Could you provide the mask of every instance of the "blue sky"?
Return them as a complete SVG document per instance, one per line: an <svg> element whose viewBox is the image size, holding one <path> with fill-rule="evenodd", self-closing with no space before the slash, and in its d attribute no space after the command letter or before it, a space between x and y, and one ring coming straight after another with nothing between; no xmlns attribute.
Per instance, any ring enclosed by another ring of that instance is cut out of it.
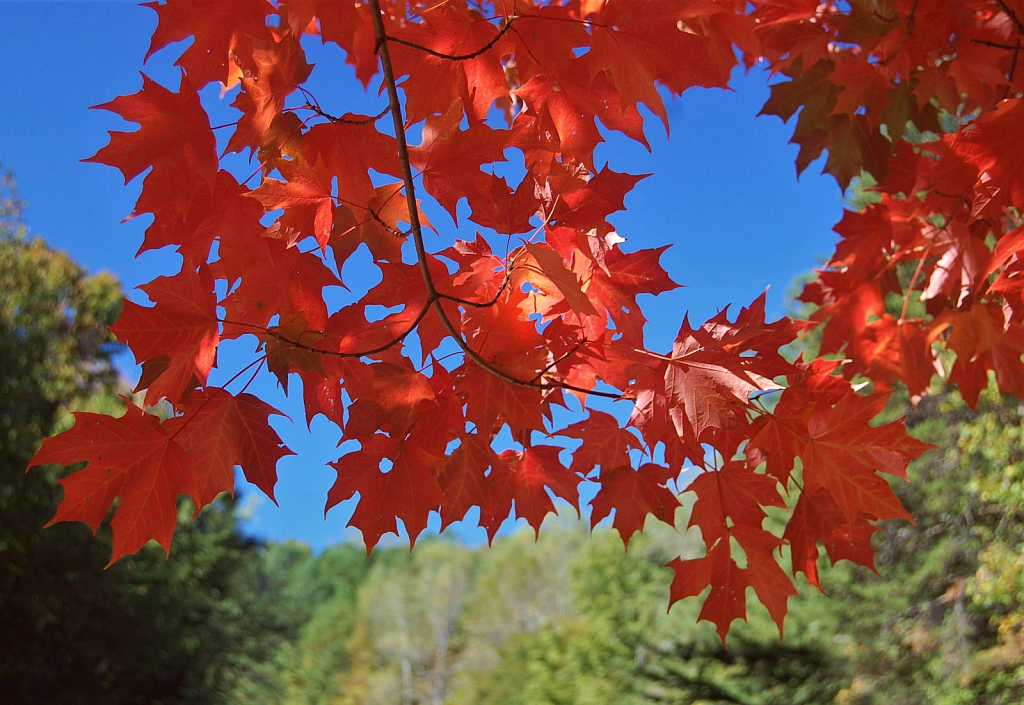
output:
<svg viewBox="0 0 1024 705"><path fill-rule="evenodd" d="M651 173L626 199L627 210L611 218L628 249L674 243L661 262L682 289L640 302L650 322L645 332L649 349L667 350L686 311L693 322L705 320L729 303L744 306L769 286L769 315L782 315L785 291L794 277L812 268L835 242L831 230L843 207L834 178L819 176L821 161L811 165L798 182L793 165L797 149L787 144L792 130L773 117L754 118L768 95L766 75L758 71L735 76L733 91L694 89L669 102L670 141L655 118L647 122L653 155L639 145L616 139L599 148L596 161L620 172ZM0 2L0 12L6 31L0 47L0 164L15 171L31 229L93 271L108 270L116 273L133 299L144 303L145 297L130 289L161 274L176 273L180 259L168 251L151 252L134 259L149 217L120 222L132 210L142 179L125 186L117 169L79 162L107 143L107 130L135 129L109 112L87 108L141 88L140 69L159 82L176 88L179 72L171 65L185 45L174 45L156 54L144 68L142 62L157 17L153 11L130 2ZM338 458L338 432L315 422L312 431L279 418L274 425L299 456L281 462L277 508L268 501L255 502L247 529L267 538L302 540L317 548L354 535L344 528L351 507L339 507L323 519L323 499L336 474L324 464ZM363 94L338 50L324 51L315 39L310 46L310 60L317 63L312 91L338 112L379 109L381 100ZM302 418L301 401L285 400L269 377L250 387L297 420ZM250 360L251 340L223 350L220 360L226 377ZM203 94L214 124L233 121L236 114L211 85ZM427 211L433 222L450 235L450 220L439 212ZM480 534L465 526L456 531L470 542L480 540ZM139 373L125 359L125 375L132 379ZM258 490L242 491L253 499Z"/></svg>

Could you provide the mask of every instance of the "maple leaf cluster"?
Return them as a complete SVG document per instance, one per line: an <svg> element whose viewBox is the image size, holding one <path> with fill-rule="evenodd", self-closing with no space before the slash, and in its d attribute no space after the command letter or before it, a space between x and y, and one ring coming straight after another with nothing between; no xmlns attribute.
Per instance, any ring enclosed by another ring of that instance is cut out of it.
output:
<svg viewBox="0 0 1024 705"><path fill-rule="evenodd" d="M114 133L92 159L144 180L135 213L153 217L141 249L176 248L182 270L142 287L153 305L128 303L113 331L141 363L145 407L166 401L175 413L163 420L128 401L121 419L78 413L74 428L45 442L32 464L89 462L65 480L65 498L54 520L102 521L114 502L114 560L154 538L169 547L177 495L191 495L198 509L231 486L234 465L272 497L278 459L289 453L266 420L276 411L252 396L207 385L221 340L252 336L257 342L256 372L265 366L285 388L299 378L308 421L321 414L359 447L339 457L326 509L358 496L352 521L370 548L403 525L413 544L434 512L446 527L479 507L479 522L491 537L512 514L538 530L558 499L579 509L580 484L596 485L590 521L610 519L626 544L649 518L675 524L682 470L696 468L689 525L700 530L707 554L673 561L672 601L706 593L701 617L715 622L723 640L733 619L745 617L749 586L781 628L796 572L818 585L818 552L872 566L871 537L883 520L908 517L884 476L904 477L908 463L927 448L896 422L876 424L893 384L923 395L938 369L974 403L991 370L1004 391L1024 392L1024 233L1018 215L1024 203L1024 107L1017 67L1024 32L1022 0L628 0L391 2L387 0L169 0L147 4L159 15L149 54L186 39L176 90L143 77L142 90L100 106L140 125L138 131ZM763 112L795 120L799 171L827 151L826 169L844 188L864 173L874 178L872 206L843 216L836 253L802 295L818 306L810 322L766 321L764 295L731 317L727 310L695 327L685 318L671 351L647 351L638 297L677 287L658 262L664 248L627 251L609 221L642 177L596 166L593 152L610 130L647 145L642 106L668 126L663 97L694 86L724 87L739 60L749 67L760 59L780 78ZM316 40L339 47L363 85L379 87L380 113L363 116L323 106L304 85L313 73L303 43ZM426 227L417 197L426 193L457 223L460 216L477 228L476 238L427 249ZM341 307L334 306L346 261L365 245L382 282ZM219 143L198 92L213 82L232 92L240 117ZM846 360L790 361L779 352L803 331L825 323L822 350ZM250 156L255 169L243 180L221 164L235 152ZM597 397L631 404L628 422L591 406ZM788 519L781 536L765 527L768 513ZM557 429L557 407L573 410L579 420ZM894 297L903 303L899 317L885 308Z"/></svg>
<svg viewBox="0 0 1024 705"><path fill-rule="evenodd" d="M818 305L810 324L825 322L822 353L840 353L849 359L843 374L869 377L879 391L899 382L913 395L925 394L936 370L956 385L973 407L993 372L1001 391L1024 395L1024 337L1021 274L1021 209L1024 204L1024 150L1020 138L1024 125L1024 78L1017 71L1024 35L1024 4L1018 0L972 1L902 0L883 3L855 2L847 14L823 6L806 12L764 13L761 24L772 64L792 79L775 85L764 112L787 118L800 108L793 140L800 145L798 168L828 149L827 169L844 187L863 170L871 174L873 203L861 212L848 211L835 229L841 241L816 281L804 289L803 300ZM795 27L802 27L802 41L795 46L787 39ZM887 310L886 301L899 301L900 314Z"/></svg>

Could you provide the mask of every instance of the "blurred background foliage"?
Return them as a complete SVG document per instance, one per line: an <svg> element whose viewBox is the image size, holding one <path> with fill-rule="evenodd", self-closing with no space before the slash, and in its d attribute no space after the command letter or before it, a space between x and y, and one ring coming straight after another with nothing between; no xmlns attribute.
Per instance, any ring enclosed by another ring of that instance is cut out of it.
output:
<svg viewBox="0 0 1024 705"><path fill-rule="evenodd" d="M122 292L109 274L90 275L26 230L12 178L0 184L0 701L13 704L234 703L289 705L655 705L660 704L837 705L1024 703L1024 406L990 392L974 413L952 392L938 392L916 405L894 399L892 415L908 414L913 434L938 446L911 467L913 482L896 488L918 522L886 524L877 536L878 574L843 563L822 573L828 597L806 587L792 601L782 642L766 612L752 603L750 623L736 625L724 650L710 623L696 623L699 606L692 598L666 612L670 557L699 551L696 536L657 526L634 540L627 554L615 532L570 522L548 524L538 542L530 531L499 538L491 549L470 547L442 538L422 541L415 551L386 547L367 559L361 547L340 544L314 556L304 545L263 543L239 532L236 501L225 497L194 520L184 503L170 559L153 546L104 570L111 549L105 528L95 538L83 524L62 524L43 530L61 496L55 468L23 469L43 438L67 426L73 409L116 412L126 387L111 361L118 349L105 327L118 313Z"/></svg>

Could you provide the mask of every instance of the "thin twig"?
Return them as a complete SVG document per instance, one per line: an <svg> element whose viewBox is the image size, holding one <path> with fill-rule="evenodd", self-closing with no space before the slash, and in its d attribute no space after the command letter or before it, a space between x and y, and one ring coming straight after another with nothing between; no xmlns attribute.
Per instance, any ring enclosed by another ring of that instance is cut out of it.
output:
<svg viewBox="0 0 1024 705"><path fill-rule="evenodd" d="M318 116L326 119L333 123L356 126L361 126L370 125L375 123L390 111L390 107L386 107L377 115L358 120L333 116L323 110L318 106L307 101L305 105L289 108L289 110L308 110L314 113Z"/></svg>
<svg viewBox="0 0 1024 705"><path fill-rule="evenodd" d="M996 2L1004 13L1008 15L1015 25L1019 33L1024 37L1024 24L1021 20L1006 3L1005 0L996 0Z"/></svg>
<svg viewBox="0 0 1024 705"><path fill-rule="evenodd" d="M973 38L969 38L969 42L992 48L1004 49L1007 50L1015 50L1019 48L1018 46L1006 44Z"/></svg>
<svg viewBox="0 0 1024 705"><path fill-rule="evenodd" d="M895 57L903 47L908 37L912 34L914 27L916 10L919 0L915 0L905 21L904 28L899 41L896 47L888 58L884 59L881 63L882 67L888 65Z"/></svg>
<svg viewBox="0 0 1024 705"><path fill-rule="evenodd" d="M909 284L907 292L904 299L899 320L901 323L905 319L909 304L910 298L917 281L930 250L933 245L938 234L946 233L950 234L950 227L956 214L965 203L965 199L961 196L957 204L951 212L945 223L936 236L931 238L924 249L919 260L915 271Z"/></svg>
<svg viewBox="0 0 1024 705"><path fill-rule="evenodd" d="M254 366L259 365L251 378L235 397L244 393L255 377L258 374L266 360L266 355L264 355L243 368L222 385L221 389L227 392L226 388L243 374ZM212 401L213 397L207 397L199 407L194 410L190 416L187 412L183 415L187 417L185 421L168 439L173 440L198 414L207 405Z"/></svg>
<svg viewBox="0 0 1024 705"><path fill-rule="evenodd" d="M249 323L233 321L226 319L220 320L220 323L248 327L275 338L296 348L330 357L345 358L360 358L383 352L400 343L420 324L431 306L427 303L406 330L387 343L371 349L357 352L345 352L322 349L293 340L277 332L273 329ZM311 333L324 334L324 331L307 331Z"/></svg>
<svg viewBox="0 0 1024 705"><path fill-rule="evenodd" d="M902 323L905 320L911 296L916 285L917 279L922 270L930 249L934 242L932 238L928 243L920 257L917 266L908 286L908 289L905 295L898 323Z"/></svg>
<svg viewBox="0 0 1024 705"><path fill-rule="evenodd" d="M510 280L512 271L516 268L514 266L511 270L507 270L503 281L495 295L489 301L483 302L477 302L460 298L439 292L438 297L447 301L462 305L478 308L488 308L495 305L507 287Z"/></svg>
<svg viewBox="0 0 1024 705"><path fill-rule="evenodd" d="M553 361L537 374L531 381L536 382L542 378L546 374L567 358L575 354L586 342L584 339L575 345L568 351Z"/></svg>
<svg viewBox="0 0 1024 705"><path fill-rule="evenodd" d="M519 16L514 12L507 20L498 33L486 44L482 47L470 53L458 55L453 55L445 54L421 45L389 35L385 35L385 41L398 44L424 52L430 55L441 59L453 61L463 61L473 59L485 53L495 45L509 30L512 24Z"/></svg>
<svg viewBox="0 0 1024 705"><path fill-rule="evenodd" d="M245 185L268 165L270 161L278 156L283 148L288 144L295 135L301 132L301 130L305 125L308 119L302 120L298 126L294 129L282 143L274 148L270 156L261 161L259 165L241 184Z"/></svg>

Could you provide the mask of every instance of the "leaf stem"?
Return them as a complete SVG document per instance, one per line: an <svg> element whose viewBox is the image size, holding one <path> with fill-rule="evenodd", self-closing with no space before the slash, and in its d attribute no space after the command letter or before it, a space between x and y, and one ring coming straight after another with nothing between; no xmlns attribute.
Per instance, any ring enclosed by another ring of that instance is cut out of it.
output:
<svg viewBox="0 0 1024 705"><path fill-rule="evenodd" d="M346 358L359 358L369 356L383 352L400 343L420 324L431 307L428 302L405 331L387 343L372 349L355 352L347 352L326 350L292 340L270 328L253 324L233 321L226 319L220 321L221 323L252 328L268 335L299 349L331 357Z"/></svg>
<svg viewBox="0 0 1024 705"><path fill-rule="evenodd" d="M509 30L512 24L519 16L514 10L512 15L508 17L498 33L482 47L470 53L458 55L449 55L409 41L388 35L386 37L386 41L398 44L421 51L435 57L452 61L463 61L473 59L485 53L495 45ZM371 2L371 7L375 4Z"/></svg>

